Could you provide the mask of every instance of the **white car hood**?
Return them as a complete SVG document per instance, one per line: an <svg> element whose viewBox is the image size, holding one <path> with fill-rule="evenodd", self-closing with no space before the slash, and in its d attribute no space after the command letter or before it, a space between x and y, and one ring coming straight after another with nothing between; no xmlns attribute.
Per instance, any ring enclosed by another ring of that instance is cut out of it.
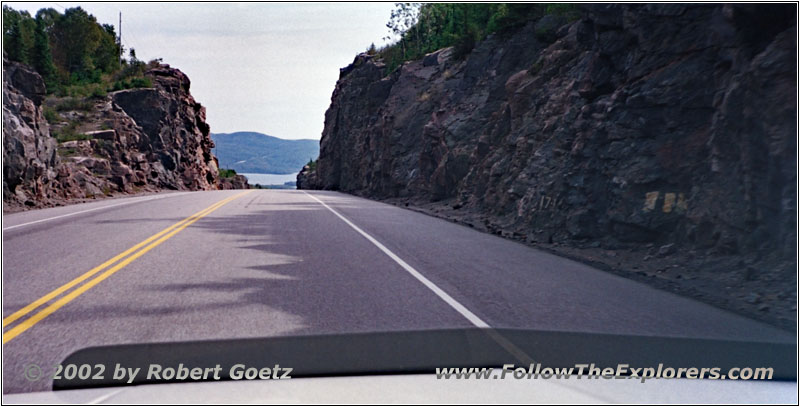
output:
<svg viewBox="0 0 800 407"><path fill-rule="evenodd" d="M584 404L625 403L667 403L722 404L742 403L797 404L797 383L793 381L737 381L673 379L656 379L641 383L637 380L572 378L568 379L456 379L442 380L431 374L412 374L408 375L390 375L302 378L287 380L266 380L206 382L159 384L3 395L3 404L50 404L55 403L126 404L130 403L143 404L173 403L196 404L362 404L366 403L389 404L433 404L444 403L468 404L561 403Z"/></svg>

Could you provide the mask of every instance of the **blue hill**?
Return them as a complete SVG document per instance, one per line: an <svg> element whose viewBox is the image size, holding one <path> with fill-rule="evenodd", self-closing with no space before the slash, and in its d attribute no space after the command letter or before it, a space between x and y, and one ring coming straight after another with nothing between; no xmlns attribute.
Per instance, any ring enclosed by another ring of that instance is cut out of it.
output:
<svg viewBox="0 0 800 407"><path fill-rule="evenodd" d="M299 140L287 140L255 132L235 132L233 133L212 133L211 136L215 143L214 154L218 159L221 168L233 169L240 173L288 174L298 172L311 159L317 159L319 152L319 141L307 139Z"/></svg>

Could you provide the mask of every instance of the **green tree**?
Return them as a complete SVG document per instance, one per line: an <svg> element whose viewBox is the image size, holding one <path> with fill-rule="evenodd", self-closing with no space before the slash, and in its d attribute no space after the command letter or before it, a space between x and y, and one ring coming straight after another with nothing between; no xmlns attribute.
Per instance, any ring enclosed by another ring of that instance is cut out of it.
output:
<svg viewBox="0 0 800 407"><path fill-rule="evenodd" d="M403 54L404 59L406 55L406 40L405 36L408 31L415 27L419 16L419 12L421 5L420 3L395 3L396 9L392 11L390 19L386 26L390 31L390 35L385 38L390 40L392 34L398 38ZM419 37L418 30L415 30L417 40Z"/></svg>
<svg viewBox="0 0 800 407"><path fill-rule="evenodd" d="M114 71L119 68L119 58L121 54L121 50L117 41L117 36L113 25L103 24L100 39L94 53L95 65L105 73L109 73Z"/></svg>
<svg viewBox="0 0 800 407"><path fill-rule="evenodd" d="M64 58L60 65L70 73L72 82L79 82L92 78L96 67L92 55L99 43L102 30L96 22L95 18L80 7L65 9L63 17L56 21L56 37L57 47L64 50Z"/></svg>
<svg viewBox="0 0 800 407"><path fill-rule="evenodd" d="M29 57L33 42L33 35L35 27L34 21L26 11L21 12L14 10L4 4L3 9L3 38L4 50L10 60L25 63L29 63Z"/></svg>
<svg viewBox="0 0 800 407"><path fill-rule="evenodd" d="M46 83L47 89L54 89L57 85L56 70L54 65L50 48L48 36L45 30L45 21L37 19L36 24L36 28L34 34L34 41L30 59L31 64L42 77Z"/></svg>
<svg viewBox="0 0 800 407"><path fill-rule="evenodd" d="M131 87L135 80L136 86L149 86L147 81L140 77L144 71L144 63L136 60L134 52L134 66L126 64L124 70L120 63L122 51L113 25L98 23L95 17L79 7L66 9L63 14L52 8L39 9L34 19L25 11L18 11L3 5L3 44L4 52L9 59L29 64L41 74L46 83L49 92L59 91L84 96L91 94L101 94L115 82L126 85L121 88Z"/></svg>
<svg viewBox="0 0 800 407"><path fill-rule="evenodd" d="M488 34L509 32L548 13L564 15L569 14L570 19L579 17L579 8L573 4L561 5L555 4L529 3L395 3L396 7L387 23L390 33L384 40L392 40L396 42L379 50L378 54L386 64L389 73L405 61L417 59L428 53L445 47L454 46L456 57L464 57L471 51L475 43L485 38Z"/></svg>
<svg viewBox="0 0 800 407"><path fill-rule="evenodd" d="M4 5L3 8L3 39L4 51L8 58L13 61L21 61L25 52L21 34L19 29L21 17L19 13L9 7Z"/></svg>

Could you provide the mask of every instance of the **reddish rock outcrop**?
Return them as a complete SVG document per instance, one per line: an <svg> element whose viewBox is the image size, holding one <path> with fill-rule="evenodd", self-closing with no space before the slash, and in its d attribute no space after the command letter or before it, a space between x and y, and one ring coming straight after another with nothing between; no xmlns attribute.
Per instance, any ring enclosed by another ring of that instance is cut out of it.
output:
<svg viewBox="0 0 800 407"><path fill-rule="evenodd" d="M230 177L219 177L219 183L220 189L224 189L228 190L233 189L251 189L248 183L248 179L244 176L239 174L237 174Z"/></svg>
<svg viewBox="0 0 800 407"><path fill-rule="evenodd" d="M205 118L205 108L195 101L189 91L189 78L179 70L163 65L152 68L145 74L152 80L153 88L123 90L110 93L104 97L84 100L88 108L62 112L58 118L77 125L79 139L57 143L43 115L45 90L42 78L26 66L4 60L3 141L4 155L3 192L4 212L27 208L51 206L108 196L165 190L205 190L219 188L218 165L212 154L213 144ZM56 131L69 123L53 123Z"/></svg>
<svg viewBox="0 0 800 407"><path fill-rule="evenodd" d="M56 153L56 141L50 137L47 123L43 116L41 103L45 95L45 86L40 76L22 64L6 61L4 57L3 94L3 190L4 210L7 202L18 206L23 205L34 206L39 202L48 202L53 194L52 185L58 175L55 170L58 160Z"/></svg>

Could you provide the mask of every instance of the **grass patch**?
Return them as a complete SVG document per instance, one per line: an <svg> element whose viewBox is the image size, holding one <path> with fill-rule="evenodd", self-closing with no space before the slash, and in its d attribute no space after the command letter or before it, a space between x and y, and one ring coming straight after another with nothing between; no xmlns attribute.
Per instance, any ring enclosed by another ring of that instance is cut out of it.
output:
<svg viewBox="0 0 800 407"><path fill-rule="evenodd" d="M68 148L66 149L58 149L57 152L59 156L64 157L71 157L77 155L77 150L72 148Z"/></svg>
<svg viewBox="0 0 800 407"><path fill-rule="evenodd" d="M552 14L564 17L570 22L576 21L581 18L581 13L578 4L572 3L555 3L551 4L548 4L545 9L545 14Z"/></svg>
<svg viewBox="0 0 800 407"><path fill-rule="evenodd" d="M89 111L93 109L94 105L91 101L89 101L74 97L68 97L56 103L55 110L59 112L66 111Z"/></svg>
<svg viewBox="0 0 800 407"><path fill-rule="evenodd" d="M231 178L237 175L236 171L232 169L226 169L220 168L219 171L219 176L222 178Z"/></svg>
<svg viewBox="0 0 800 407"><path fill-rule="evenodd" d="M53 109L49 107L45 106L43 109L43 114L46 121L51 125L57 123L61 121L61 118L59 114Z"/></svg>
<svg viewBox="0 0 800 407"><path fill-rule="evenodd" d="M112 91L116 91L128 89L141 88L152 88L152 82L150 78L146 77L134 77L134 78L119 80L114 82L111 86L109 90Z"/></svg>
<svg viewBox="0 0 800 407"><path fill-rule="evenodd" d="M93 138L88 135L78 132L77 128L79 124L78 122L71 122L67 125L57 130L52 130L51 135L60 143L77 140L89 140Z"/></svg>

